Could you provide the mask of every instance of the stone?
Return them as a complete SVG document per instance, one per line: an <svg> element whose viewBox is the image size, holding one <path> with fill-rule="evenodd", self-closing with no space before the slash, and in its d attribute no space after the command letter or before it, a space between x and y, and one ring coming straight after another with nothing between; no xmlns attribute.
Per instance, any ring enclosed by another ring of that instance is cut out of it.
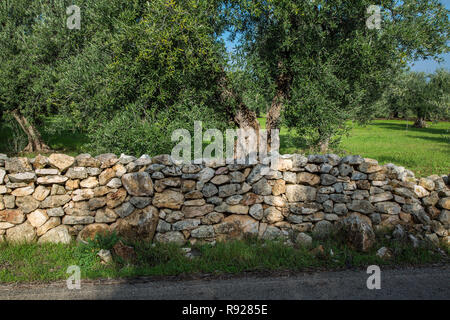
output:
<svg viewBox="0 0 450 320"><path fill-rule="evenodd" d="M116 177L116 173L113 168L106 168L99 176L99 184L101 185L105 185L112 179ZM136 173L131 173L128 175L136 175ZM144 174L148 176L149 176L148 173L142 173Z"/></svg>
<svg viewBox="0 0 450 320"><path fill-rule="evenodd" d="M6 240L11 243L29 243L35 241L36 237L36 233L34 228L27 220L26 222L6 230Z"/></svg>
<svg viewBox="0 0 450 320"><path fill-rule="evenodd" d="M137 257L133 247L125 245L122 241L118 241L113 247L113 252L121 259L126 262L131 262L135 261Z"/></svg>
<svg viewBox="0 0 450 320"><path fill-rule="evenodd" d="M375 243L375 235L369 223L357 215L350 215L350 216L340 221L339 228L344 231L344 234L348 242L356 249L363 252L368 252L372 247Z"/></svg>
<svg viewBox="0 0 450 320"><path fill-rule="evenodd" d="M273 184L272 185L272 194L276 196L283 194L286 192L286 184L284 180L280 179L278 180L274 180Z"/></svg>
<svg viewBox="0 0 450 320"><path fill-rule="evenodd" d="M35 189L33 185L25 187L16 189L15 189L11 194L17 197L21 197L28 196L33 194Z"/></svg>
<svg viewBox="0 0 450 320"><path fill-rule="evenodd" d="M86 224L90 224L94 223L95 219L94 217L90 216L75 216L67 215L63 217L62 223L68 225Z"/></svg>
<svg viewBox="0 0 450 320"><path fill-rule="evenodd" d="M201 226L197 228L192 230L191 233L191 237L194 238L212 238L216 235L215 234L213 226Z"/></svg>
<svg viewBox="0 0 450 320"><path fill-rule="evenodd" d="M439 244L439 239L437 235L433 233L434 234L425 234L425 238L432 244L436 246L440 245Z"/></svg>
<svg viewBox="0 0 450 320"><path fill-rule="evenodd" d="M289 202L297 202L310 201L314 201L316 197L316 188L300 185L287 185L286 188L286 196Z"/></svg>
<svg viewBox="0 0 450 320"><path fill-rule="evenodd" d="M447 198L443 198L439 200L438 205L439 207L443 209L450 210L450 197L445 197Z"/></svg>
<svg viewBox="0 0 450 320"><path fill-rule="evenodd" d="M112 263L113 260L112 255L110 251L105 249L101 249L97 254L100 258L104 264L108 264Z"/></svg>
<svg viewBox="0 0 450 320"><path fill-rule="evenodd" d="M389 249L385 247L382 247L377 251L376 256L384 260L387 260L392 258L392 253Z"/></svg>
<svg viewBox="0 0 450 320"><path fill-rule="evenodd" d="M2 169L0 169L0 184L3 184L4 182L4 178L6 175L6 171Z"/></svg>
<svg viewBox="0 0 450 320"><path fill-rule="evenodd" d="M68 169L65 176L71 179L81 179L79 180L85 179L88 177L88 173L85 167L72 167Z"/></svg>
<svg viewBox="0 0 450 320"><path fill-rule="evenodd" d="M324 220L316 223L313 229L313 236L319 239L321 239L325 238L333 232L333 226L331 222Z"/></svg>
<svg viewBox="0 0 450 320"><path fill-rule="evenodd" d="M355 171L352 173L351 180L367 180L368 178L367 174L356 171Z"/></svg>
<svg viewBox="0 0 450 320"><path fill-rule="evenodd" d="M430 193L423 187L419 185L415 185L414 187L414 191L415 195L419 198L423 198L428 196Z"/></svg>
<svg viewBox="0 0 450 320"><path fill-rule="evenodd" d="M215 195L220 191L218 189L214 184L210 183L206 183L203 188L202 190L203 196L207 198L211 197Z"/></svg>
<svg viewBox="0 0 450 320"><path fill-rule="evenodd" d="M307 234L303 232L301 232L296 236L295 241L295 243L300 246L308 248L311 247L312 243L312 237Z"/></svg>
<svg viewBox="0 0 450 320"><path fill-rule="evenodd" d="M41 185L60 184L64 184L67 180L68 182L68 177L57 175L52 175L50 176L45 176L37 178L37 183Z"/></svg>
<svg viewBox="0 0 450 320"><path fill-rule="evenodd" d="M47 216L50 217L60 217L65 215L64 211L62 207L57 207L59 208L55 208L47 209L46 212Z"/></svg>
<svg viewBox="0 0 450 320"><path fill-rule="evenodd" d="M351 203L347 204L347 206L350 211L354 211L366 214L370 214L374 212L375 212L375 208L369 201L365 200L353 200Z"/></svg>
<svg viewBox="0 0 450 320"><path fill-rule="evenodd" d="M340 176L345 177L346 177L353 173L353 167L350 165L348 164L342 163L338 166L339 174Z"/></svg>
<svg viewBox="0 0 450 320"><path fill-rule="evenodd" d="M342 203L336 203L333 208L333 212L338 215L344 215L348 213L348 210L346 204Z"/></svg>
<svg viewBox="0 0 450 320"><path fill-rule="evenodd" d="M109 223L113 222L117 220L118 216L112 209L108 208L104 208L96 211L95 218L95 222L98 223Z"/></svg>
<svg viewBox="0 0 450 320"><path fill-rule="evenodd" d="M133 196L152 196L154 191L153 190L153 184L151 178L149 174L145 172L138 172L136 173L132 173L126 174L122 176L122 181L123 185L129 194Z"/></svg>
<svg viewBox="0 0 450 320"><path fill-rule="evenodd" d="M225 198L237 194L241 187L239 184L226 184L228 185L223 185L219 187L219 192L218 196L222 198ZM270 191L271 189L269 185Z"/></svg>
<svg viewBox="0 0 450 320"><path fill-rule="evenodd" d="M207 205L199 206L183 206L182 211L184 214L185 218L191 218L203 216L213 211L214 211L214 205L210 204L205 204Z"/></svg>
<svg viewBox="0 0 450 320"><path fill-rule="evenodd" d="M58 169L50 168L43 168L41 169L36 169L35 172L37 176L44 176L59 175L60 173Z"/></svg>
<svg viewBox="0 0 450 320"><path fill-rule="evenodd" d="M112 179L108 182L106 186L112 189L117 189L121 187L122 185L121 179L117 178L114 178Z"/></svg>
<svg viewBox="0 0 450 320"><path fill-rule="evenodd" d="M80 182L80 186L83 188L86 188L93 189L99 186L99 182L97 178L93 176L92 176L88 178L83 180Z"/></svg>
<svg viewBox="0 0 450 320"><path fill-rule="evenodd" d="M38 186L34 191L33 195L32 195L35 200L40 201L44 201L50 193L50 190L47 188L43 186Z"/></svg>
<svg viewBox="0 0 450 320"><path fill-rule="evenodd" d="M394 202L380 202L375 204L376 211L382 213L391 214L395 215L400 213L401 209L400 205Z"/></svg>
<svg viewBox="0 0 450 320"><path fill-rule="evenodd" d="M173 243L179 245L184 245L186 242L184 235L179 231L170 231L172 232L161 233L157 233L155 237L155 241L157 242L164 243Z"/></svg>
<svg viewBox="0 0 450 320"><path fill-rule="evenodd" d="M38 243L56 243L69 244L72 240L72 238L67 227L67 226L60 225L50 230L39 238Z"/></svg>
<svg viewBox="0 0 450 320"><path fill-rule="evenodd" d="M296 183L299 184L307 184L311 186L318 185L320 182L320 177L317 175L306 172L298 172L297 175Z"/></svg>
<svg viewBox="0 0 450 320"><path fill-rule="evenodd" d="M364 173L368 174L380 171L383 169L382 167L378 165L378 161L373 159L368 158L364 158L364 162L359 165L358 170Z"/></svg>
<svg viewBox="0 0 450 320"><path fill-rule="evenodd" d="M115 208L120 205L124 202L127 196L127 193L125 189L121 188L115 192L108 193L106 196L106 206L111 209Z"/></svg>
<svg viewBox="0 0 450 320"><path fill-rule="evenodd" d="M40 203L31 196L25 196L23 197L17 197L16 200L16 206L20 209L26 214L31 212L35 210L39 207Z"/></svg>
<svg viewBox="0 0 450 320"><path fill-rule="evenodd" d="M0 212L0 222L5 222L13 224L20 224L25 220L25 216L23 211L19 209L9 209L1 211Z"/></svg>
<svg viewBox="0 0 450 320"><path fill-rule="evenodd" d="M264 210L264 216L265 220L269 223L277 223L275 222L283 221L284 217L280 210L274 207L268 207L268 208Z"/></svg>
<svg viewBox="0 0 450 320"><path fill-rule="evenodd" d="M27 172L32 171L32 167L28 158L20 157L16 158L9 158L5 160L5 170L10 173L14 173Z"/></svg>
<svg viewBox="0 0 450 320"><path fill-rule="evenodd" d="M438 218L441 223L448 228L450 225L450 211L446 210L442 210L442 211Z"/></svg>
<svg viewBox="0 0 450 320"><path fill-rule="evenodd" d="M180 209L184 201L184 197L182 193L176 191L170 190L165 190L161 193L156 193L154 197L152 202L155 207L162 208L176 209Z"/></svg>
<svg viewBox="0 0 450 320"><path fill-rule="evenodd" d="M28 214L27 218L30 223L33 227L37 228L43 225L49 218L46 212L42 210L38 209L29 214Z"/></svg>
<svg viewBox="0 0 450 320"><path fill-rule="evenodd" d="M101 163L98 159L93 158L90 154L80 154L75 158L77 166L82 167L100 167Z"/></svg>
<svg viewBox="0 0 450 320"><path fill-rule="evenodd" d="M10 174L8 176L10 182L13 183L21 183L21 182L25 183L34 182L36 179L36 174L33 172L24 172L20 173Z"/></svg>
<svg viewBox="0 0 450 320"><path fill-rule="evenodd" d="M69 195L57 195L53 196L50 196L40 203L40 208L51 208L60 207L62 206L71 200L71 196Z"/></svg>
<svg viewBox="0 0 450 320"><path fill-rule="evenodd" d="M369 201L373 203L378 202L385 202L393 199L393 195L389 192L382 192L384 193L380 193L373 195L372 194L369 198Z"/></svg>
<svg viewBox="0 0 450 320"><path fill-rule="evenodd" d="M249 215L253 217L253 218L257 220L261 220L262 219L264 215L264 211L262 205L260 204L255 204L251 206L249 210Z"/></svg>
<svg viewBox="0 0 450 320"><path fill-rule="evenodd" d="M364 160L361 156L357 155L351 155L343 158L340 162L341 163L352 165L359 165L363 163L364 161Z"/></svg>
<svg viewBox="0 0 450 320"><path fill-rule="evenodd" d="M419 181L419 186L420 186L424 188L429 191L433 191L435 188L435 184L433 180L428 178L420 178Z"/></svg>
<svg viewBox="0 0 450 320"><path fill-rule="evenodd" d="M198 173L198 180L205 183L209 181L214 177L215 173L215 171L211 168L207 167L203 169Z"/></svg>
<svg viewBox="0 0 450 320"><path fill-rule="evenodd" d="M56 184L53 184L51 190L51 195L62 195L66 194L66 191L64 187L60 185Z"/></svg>
<svg viewBox="0 0 450 320"><path fill-rule="evenodd" d="M400 187L398 188L394 188L394 193L405 198L414 198L417 196L410 190L406 188Z"/></svg>
<svg viewBox="0 0 450 320"><path fill-rule="evenodd" d="M94 198L94 191L91 189L78 189L72 192L72 200L76 202L81 201L88 200Z"/></svg>
<svg viewBox="0 0 450 320"><path fill-rule="evenodd" d="M94 240L97 235L107 236L110 232L110 228L109 225L105 224L98 223L94 223L86 226L79 232L77 237L77 241L81 242L86 243L90 240Z"/></svg>
<svg viewBox="0 0 450 320"><path fill-rule="evenodd" d="M325 186L333 185L337 180L337 178L329 174L323 174L320 176L321 184Z"/></svg>
<svg viewBox="0 0 450 320"><path fill-rule="evenodd" d="M95 157L95 159L99 160L101 164L100 167L101 169L109 168L115 165L119 160L116 155L111 153L106 153L108 154L102 154Z"/></svg>
<svg viewBox="0 0 450 320"><path fill-rule="evenodd" d="M211 179L211 183L212 183L216 185L222 185L229 182L230 181L230 177L229 179L228 175L216 175L215 177Z"/></svg>
<svg viewBox="0 0 450 320"><path fill-rule="evenodd" d="M56 168L61 172L63 172L73 165L76 159L72 157L67 155L61 154L53 154L48 157L49 163L52 167Z"/></svg>
<svg viewBox="0 0 450 320"><path fill-rule="evenodd" d="M191 230L196 228L200 225L201 221L200 219L188 219L180 221L179 221L173 224L172 226L174 231Z"/></svg>
<svg viewBox="0 0 450 320"><path fill-rule="evenodd" d="M152 200L152 198L148 197L133 197L130 199L130 203L137 208L142 209L146 207L151 204Z"/></svg>
<svg viewBox="0 0 450 320"><path fill-rule="evenodd" d="M124 218L130 215L135 209L133 205L129 202L126 202L124 203L118 207L117 207L114 209L115 213L121 217L122 218Z"/></svg>

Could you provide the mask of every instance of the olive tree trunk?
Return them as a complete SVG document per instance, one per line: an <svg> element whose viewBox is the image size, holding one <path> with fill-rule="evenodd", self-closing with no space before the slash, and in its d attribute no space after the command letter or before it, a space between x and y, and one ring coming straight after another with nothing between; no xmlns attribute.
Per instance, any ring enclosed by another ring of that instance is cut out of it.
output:
<svg viewBox="0 0 450 320"><path fill-rule="evenodd" d="M14 118L20 126L27 136L28 140L28 144L23 150L23 152L47 152L51 150L44 142L40 134L34 126L34 125L30 123L22 113L17 109L10 112Z"/></svg>

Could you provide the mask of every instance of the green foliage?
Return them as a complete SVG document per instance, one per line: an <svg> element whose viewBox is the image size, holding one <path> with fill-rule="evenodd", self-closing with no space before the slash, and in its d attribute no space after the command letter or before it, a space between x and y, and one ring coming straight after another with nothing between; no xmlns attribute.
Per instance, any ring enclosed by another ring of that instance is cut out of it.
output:
<svg viewBox="0 0 450 320"><path fill-rule="evenodd" d="M319 241L313 240L312 248L322 245L324 249L323 254L314 254L310 248L299 246L288 246L282 241L266 241L250 239L240 241L218 242L214 247L208 244L196 245L191 248L197 257L191 259L186 257L180 247L174 244L139 242L131 244L134 248L137 259L132 262L125 262L115 256L112 265L102 265L97 254L101 247L112 245L111 238L93 246L72 244L68 245L56 244L25 244L17 245L0 243L0 283L40 281L44 282L67 279L66 271L68 266L73 265L81 266L82 278L122 278L142 276L161 276L203 273L214 274L233 274L245 272L295 271L355 268L362 268L373 264L399 266L420 265L439 262L448 262L448 258L443 257L435 248L425 245L414 249L408 241L388 240L380 234L376 245L367 253L358 252L348 246L342 238L335 236ZM382 245L390 248L394 254L392 260L384 260L376 256L376 252Z"/></svg>
<svg viewBox="0 0 450 320"><path fill-rule="evenodd" d="M346 120L356 120L365 124L375 114L375 104L386 86L407 62L420 58L433 58L438 59L438 55L448 51L448 33L449 27L448 12L440 2L432 0L382 1L361 0L357 1L334 0L298 1L287 0L275 1L237 1L229 1L228 10L231 24L237 34L241 34L241 54L245 59L246 71L255 78L259 86L272 89L272 97L283 94L284 113L283 120L285 125L296 130L300 139L309 146L336 141L348 131ZM367 7L375 4L380 6L383 19L380 30L367 28L366 21L369 17Z"/></svg>

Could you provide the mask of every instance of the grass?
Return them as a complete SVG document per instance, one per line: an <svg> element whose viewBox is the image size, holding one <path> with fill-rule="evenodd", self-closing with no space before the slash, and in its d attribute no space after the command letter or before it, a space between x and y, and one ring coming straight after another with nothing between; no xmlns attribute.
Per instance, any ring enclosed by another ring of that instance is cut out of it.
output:
<svg viewBox="0 0 450 320"><path fill-rule="evenodd" d="M134 247L138 259L131 263L126 263L114 254L111 265L102 265L97 253L101 248L110 249L115 241L92 241L88 244L14 244L0 243L0 283L12 283L47 282L67 279L66 271L68 266L75 265L80 266L82 279L115 278L132 278L142 276L176 276L192 274L208 274L217 275L253 272L331 270L349 268L360 268L375 264L381 266L389 265L401 266L420 265L441 262L449 262L438 251L428 246L413 248L407 242L387 240L380 235L378 244L368 253L361 253L351 249L336 237L320 241L314 240L313 247L323 245L324 253L318 255L306 247L288 246L280 241L264 241L253 239L218 243L214 246L204 244L193 246L199 257L192 259L186 257L180 248L172 244L153 244L145 242L127 243ZM392 259L384 260L376 256L376 250L382 246L388 246L394 254Z"/></svg>
<svg viewBox="0 0 450 320"><path fill-rule="evenodd" d="M415 172L417 177L428 176L432 174L448 174L450 166L450 122L440 122L436 124L431 123L428 128L418 129L412 127L413 122L398 120L376 120L365 127L354 125L349 136L344 138L339 150L332 151L342 155L347 154L357 154L367 157L377 159L381 164L392 163L403 166ZM52 149L72 155L84 152L83 148L88 142L87 136L81 133L67 130L55 134L47 131L45 125L40 129L44 139ZM309 153L308 149L304 148L290 131L283 127L280 131L280 153ZM2 138L0 142L0 153L8 153L12 143L6 139ZM0 126L0 137L7 137L11 136L11 127ZM265 118L260 118L261 127L265 128ZM26 154L25 156L32 157L36 154ZM55 120L49 119L50 122Z"/></svg>
<svg viewBox="0 0 450 320"><path fill-rule="evenodd" d="M413 171L417 177L421 177L428 176L432 174L448 174L450 167L450 122L440 122L435 124L429 123L429 127L421 129L412 127L413 122L398 120L376 120L366 126L362 126L354 125L348 137L344 137L339 150L333 150L339 154L358 154L364 157L372 158L378 160L381 164L392 163L403 166ZM294 135L289 132L286 128L281 128L280 133L280 153L308 153L309 150L301 146L295 139ZM265 128L265 119L259 119L262 127Z"/></svg>

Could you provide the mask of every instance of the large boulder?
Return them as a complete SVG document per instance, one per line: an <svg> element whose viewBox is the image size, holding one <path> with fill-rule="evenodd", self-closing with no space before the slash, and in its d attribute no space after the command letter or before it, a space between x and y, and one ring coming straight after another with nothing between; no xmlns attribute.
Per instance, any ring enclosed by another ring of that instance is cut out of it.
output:
<svg viewBox="0 0 450 320"><path fill-rule="evenodd" d="M367 221L363 219L358 215L353 214L339 221L338 227L343 233L350 245L359 251L366 252L374 245L375 241L375 235L371 226Z"/></svg>

